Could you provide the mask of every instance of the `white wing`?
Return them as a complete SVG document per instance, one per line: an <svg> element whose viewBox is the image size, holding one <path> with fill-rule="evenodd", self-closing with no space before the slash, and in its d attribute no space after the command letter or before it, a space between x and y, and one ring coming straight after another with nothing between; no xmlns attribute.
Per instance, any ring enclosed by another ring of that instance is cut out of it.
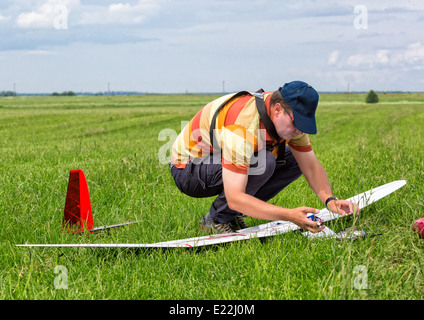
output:
<svg viewBox="0 0 424 320"><path fill-rule="evenodd" d="M274 221L264 224L240 230L236 232L227 234L220 234L177 240L148 244L23 244L15 246L34 247L81 247L104 248L115 248L119 247L132 248L165 248L188 247L195 247L225 243L235 241L247 240L254 238L260 238L272 236L295 230L300 229L297 225L287 221ZM392 193L406 184L406 180L397 180L365 192L348 199L349 200L358 204L361 209L378 200ZM341 217L340 215L329 212L325 207L317 215L320 219L327 221ZM307 232L302 233L306 236L313 237L330 237L336 234L327 227L322 232L314 234Z"/></svg>

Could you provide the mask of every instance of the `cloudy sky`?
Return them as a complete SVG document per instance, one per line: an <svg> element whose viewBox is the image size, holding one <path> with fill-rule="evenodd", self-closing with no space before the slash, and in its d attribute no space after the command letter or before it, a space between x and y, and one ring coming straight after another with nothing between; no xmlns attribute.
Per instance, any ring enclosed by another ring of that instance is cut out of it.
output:
<svg viewBox="0 0 424 320"><path fill-rule="evenodd" d="M109 82L111 90L151 92L215 92L230 91L263 89L272 91L288 81L301 80L311 83L318 91L352 91L383 90L424 91L424 0L355 1L317 0L100 0L1 0L0 5L0 90L12 90L15 82L17 92L32 92L37 93L69 90L91 92L106 91Z"/></svg>

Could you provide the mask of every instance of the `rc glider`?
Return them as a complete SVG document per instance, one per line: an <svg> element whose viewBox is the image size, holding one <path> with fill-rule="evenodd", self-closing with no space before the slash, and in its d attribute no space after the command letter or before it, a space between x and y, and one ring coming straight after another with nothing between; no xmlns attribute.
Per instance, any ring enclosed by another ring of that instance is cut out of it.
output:
<svg viewBox="0 0 424 320"><path fill-rule="evenodd" d="M16 246L29 247L80 247L103 248L167 248L190 247L198 247L252 239L269 237L292 231L299 230L299 226L288 221L274 221L267 223L239 230L233 233L223 234L217 234L192 238L147 244L131 243L117 243L101 244L97 243L81 244L21 244ZM88 189L84 175L82 170L77 169L71 171L69 182L63 223L64 227L71 225L79 227L78 233L87 230L91 232L120 226L132 223L132 222L94 228L92 220L91 206L88 194ZM407 184L405 180L397 180L359 194L348 199L357 204L361 209L387 196ZM303 232L302 235L312 238L334 238L339 239L354 238L364 236L364 232L351 229L338 233L334 232L326 226L320 233ZM325 208L315 215L311 214L309 216L312 220L320 219L322 223L342 217L339 214L331 212Z"/></svg>

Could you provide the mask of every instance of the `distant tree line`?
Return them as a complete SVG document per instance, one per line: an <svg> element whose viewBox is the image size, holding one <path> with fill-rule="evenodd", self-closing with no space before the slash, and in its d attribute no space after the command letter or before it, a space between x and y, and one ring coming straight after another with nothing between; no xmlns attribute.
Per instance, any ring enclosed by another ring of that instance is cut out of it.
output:
<svg viewBox="0 0 424 320"><path fill-rule="evenodd" d="M0 96L3 97L14 96L14 92L12 91L0 91Z"/></svg>
<svg viewBox="0 0 424 320"><path fill-rule="evenodd" d="M61 93L55 92L54 92L50 95L55 96L74 96L76 95L75 92L71 91L65 91Z"/></svg>

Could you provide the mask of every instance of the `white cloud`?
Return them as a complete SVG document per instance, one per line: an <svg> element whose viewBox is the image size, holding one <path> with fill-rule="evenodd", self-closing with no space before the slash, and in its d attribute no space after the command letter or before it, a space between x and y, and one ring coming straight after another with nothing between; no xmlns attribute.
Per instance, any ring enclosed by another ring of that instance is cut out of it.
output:
<svg viewBox="0 0 424 320"><path fill-rule="evenodd" d="M321 70L319 74L318 80L331 90L344 91L349 90L353 91L368 90L371 88L379 90L412 90L421 91L423 82L420 75L424 68L424 45L420 42L413 42L401 47L396 47L388 49L380 49L372 51L363 51L343 57L343 49L340 52L334 51L329 54L326 68Z"/></svg>
<svg viewBox="0 0 424 320"><path fill-rule="evenodd" d="M40 56L53 55L58 54L54 51L46 50L29 50L25 52L27 53L25 54L32 55L36 55Z"/></svg>
<svg viewBox="0 0 424 320"><path fill-rule="evenodd" d="M3 21L10 20L10 17L4 16L0 13L0 22Z"/></svg>
<svg viewBox="0 0 424 320"><path fill-rule="evenodd" d="M412 44L408 46L407 50L403 53L403 57L404 61L411 64L416 63L424 62L424 45L423 45L419 42Z"/></svg>
<svg viewBox="0 0 424 320"><path fill-rule="evenodd" d="M94 24L138 24L143 22L150 16L157 13L159 11L162 1L160 0L139 0L136 4L132 5L128 3L118 3L112 4L107 7L91 6L85 6L78 23L83 25Z"/></svg>
<svg viewBox="0 0 424 320"><path fill-rule="evenodd" d="M17 18L16 21L17 26L21 28L54 28L54 21L57 15L63 11L57 9L65 8L68 12L72 9L80 5L80 0L48 0L47 2L38 7L34 11L20 13Z"/></svg>
<svg viewBox="0 0 424 320"><path fill-rule="evenodd" d="M140 0L134 4L120 2L108 5L91 5L81 4L80 0L49 0L30 11L21 12L16 19L16 25L21 28L52 28L54 24L54 20L60 12L58 12L58 8L64 8L70 13L71 9L74 13L71 21L73 26L80 25L111 24L138 24L144 22L146 18L158 12L161 6L162 0Z"/></svg>
<svg viewBox="0 0 424 320"><path fill-rule="evenodd" d="M347 64L348 66L357 67L363 66L372 67L378 64L387 64L389 61L389 55L390 51L388 50L377 50L376 52L366 53L360 53L350 56L347 60Z"/></svg>
<svg viewBox="0 0 424 320"><path fill-rule="evenodd" d="M422 68L424 63L424 46L420 42L416 42L409 45L405 48L401 50L378 50L374 52L360 53L350 56L347 60L346 65L353 67L382 67L386 66L395 67L418 67Z"/></svg>
<svg viewBox="0 0 424 320"><path fill-rule="evenodd" d="M339 58L340 54L341 53L337 50L331 52L328 58L328 62L326 62L330 65L333 65L337 63L337 62Z"/></svg>

